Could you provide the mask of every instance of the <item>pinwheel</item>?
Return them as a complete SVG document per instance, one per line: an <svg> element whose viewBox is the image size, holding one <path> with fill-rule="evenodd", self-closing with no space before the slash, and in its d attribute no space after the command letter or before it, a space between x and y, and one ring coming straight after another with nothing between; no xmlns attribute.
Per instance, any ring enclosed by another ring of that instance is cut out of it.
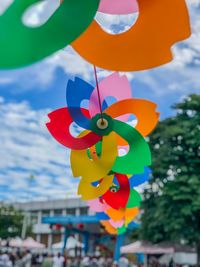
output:
<svg viewBox="0 0 200 267"><path fill-rule="evenodd" d="M148 134L155 126L158 120L158 115L155 111L156 105L148 101L133 99L122 100L115 104L105 109L102 114L97 114L91 118L90 115L91 110L81 109L81 101L92 98L93 87L77 77L74 82L69 81L67 89L67 100L68 108L63 108L49 114L50 122L46 124L53 137L62 144L72 149L71 157L72 169L75 176L88 177L92 177L89 181L94 182L97 176L101 178L110 171L125 174L135 174L142 173L145 166L151 165L151 157L148 145L142 135ZM102 152L101 157L92 162L89 158L86 149L93 146L100 141L102 141ZM138 125L134 128L127 124L114 118L122 115L131 113L138 117ZM73 121L88 131L78 138L74 138L70 133L69 127ZM117 150L116 141L118 145L129 144L129 151L124 157L116 156ZM108 80L108 84L114 80L116 85L122 83L126 78L121 78L118 76L111 76ZM144 126L142 121L145 114L144 121L149 123ZM124 92L128 89L131 87L122 87ZM123 106L123 109L118 109L115 105ZM123 140L116 138L118 134ZM89 168L85 168L88 164ZM106 148L110 145L109 149ZM110 154L114 155L113 158ZM94 100L93 105L95 104Z"/></svg>
<svg viewBox="0 0 200 267"><path fill-rule="evenodd" d="M147 69L162 65L172 60L171 46L177 42L182 40L190 36L189 18L185 2L185 0L155 0L150 3L145 0L129 0L125 1L119 0L114 3L110 0L63 0L61 5L49 19L49 20L42 25L34 28L29 26L24 25L22 18L26 10L39 0L15 0L7 10L0 17L0 68L5 69L21 67L38 61L65 47L70 44L80 55L93 64L100 67L111 70L130 71ZM118 36L107 33L102 28L94 19L96 13L99 7L100 12L112 14L126 14L140 10L137 22L126 32L122 33ZM165 17L163 14L169 14Z"/></svg>
<svg viewBox="0 0 200 267"><path fill-rule="evenodd" d="M125 175L115 174L115 178L112 185L106 193L99 198L87 201L89 207L91 211L96 212L100 219L102 224L109 233L114 234L121 234L125 232L128 226L133 220L139 212L139 208L141 200L141 198L137 191L132 188L138 186L145 182L149 180L151 171L149 168L145 168L145 172L139 175L135 175L130 178ZM107 217L103 217L103 215L107 215ZM101 219L104 218L104 220Z"/></svg>
<svg viewBox="0 0 200 267"><path fill-rule="evenodd" d="M77 78L73 81L68 81L66 98L67 100L67 108L62 108L49 114L50 122L47 123L47 128L55 139L63 145L72 149L71 154L71 165L74 177L81 177L78 190L78 194L85 200L92 200L100 198L107 203L108 209L104 213L110 218L109 223L113 225L120 225L122 219L114 216L117 214L114 210L123 211L123 222L126 226L128 220L127 212L132 219L130 209L133 209L135 216L135 207L140 205L134 206L136 192L133 188L134 184L140 184L149 175L145 175L147 166L151 165L151 156L149 148L144 138L153 130L157 123L159 115L156 111L156 105L152 102L140 99L131 99L131 91L129 83L125 76L120 76L117 72L102 80L99 85L101 92L101 99L99 98L98 89L93 87L81 79ZM70 126L72 122L85 129L77 138L73 137L70 133ZM135 128L126 123L129 117L127 114L133 114L137 117L138 122ZM119 152L120 147L126 149L126 155L120 157ZM111 96L119 101L111 105L109 103ZM89 100L88 108L81 105ZM125 174L134 174L130 178ZM117 197L111 197L114 191ZM102 107L101 112L98 110Z"/></svg>
<svg viewBox="0 0 200 267"><path fill-rule="evenodd" d="M33 28L34 27L29 27L23 24L22 18L27 8L38 2L38 0L15 0L7 10L0 17L0 68L6 69L24 66L38 61L65 47L77 38L89 25L92 21L97 11L100 0L64 0L62 4L49 19L44 25Z"/></svg>
<svg viewBox="0 0 200 267"><path fill-rule="evenodd" d="M172 60L171 46L177 42L185 39L189 37L191 33L190 31L189 18L185 0L153 0L155 1L138 0L139 10L139 15L135 24L126 32L114 35L104 31L101 26L94 20L82 35L72 43L73 48L84 58L91 63L102 68L117 71L134 71L148 69L162 65ZM112 7L109 0L106 6L104 0L102 3L102 7ZM113 4L113 10L115 10L116 5Z"/></svg>
<svg viewBox="0 0 200 267"><path fill-rule="evenodd" d="M88 204L91 210L97 212L97 215L106 229L109 226L115 229L115 234L119 234L125 231L130 222L135 218L139 211L138 207L140 206L141 198L137 191L133 189L130 189L129 181L128 177L124 175L116 174L117 179L120 183L119 187L115 185L112 186L101 198L88 201ZM117 203L113 202L117 201Z"/></svg>

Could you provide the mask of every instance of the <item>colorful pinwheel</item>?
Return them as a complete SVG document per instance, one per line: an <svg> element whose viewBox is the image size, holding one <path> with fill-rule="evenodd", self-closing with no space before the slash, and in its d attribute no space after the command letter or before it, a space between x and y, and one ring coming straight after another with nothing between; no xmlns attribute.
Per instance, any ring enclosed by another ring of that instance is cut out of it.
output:
<svg viewBox="0 0 200 267"><path fill-rule="evenodd" d="M99 198L87 201L89 207L90 207L91 211L95 212L101 221L101 223L110 234L121 234L125 232L128 226L134 219L138 215L141 198L139 194L133 187L140 185L145 182L149 180L151 172L149 168L145 168L145 172L139 175L135 175L129 178L125 175L115 174L115 178L113 184L107 192Z"/></svg>
<svg viewBox="0 0 200 267"><path fill-rule="evenodd" d="M134 205L137 193L133 188L133 183L138 184L138 175L142 175L146 169L151 163L151 156L149 146L143 137L150 133L157 124L159 115L156 111L156 105L152 102L140 99L131 99L131 89L127 77L114 73L100 83L101 99L99 99L98 90L79 78L68 82L66 100L67 98L67 108L61 108L49 114L50 122L47 123L47 128L55 139L65 146L72 149L71 154L71 165L74 177L81 177L78 190L78 194L85 200L93 200L101 197L111 212L109 216L107 209L105 214L110 217L111 222L115 220L111 211L116 209L125 215L129 209L134 209L139 206L139 201ZM72 121L85 130L76 138L70 134L70 128ZM135 128L126 123L131 113L136 117L138 121ZM109 106L110 98L113 97L119 101ZM113 202L111 196L114 190L118 200ZM86 100L88 101L88 109L81 106ZM120 156L120 149L124 149L125 155ZM102 107L102 113L99 113L99 103ZM123 218L124 226L128 222ZM127 174L132 175L132 178L128 178Z"/></svg>
<svg viewBox="0 0 200 267"><path fill-rule="evenodd" d="M22 19L26 10L39 0L15 0L0 18L0 69L7 69L21 67L38 61L71 44L74 49L83 57L91 63L97 66L115 71L131 71L148 69L162 65L172 60L171 46L177 42L188 38L191 34L190 29L188 11L184 0L155 0L150 3L145 0L120 0L116 1L108 0L63 0L60 6L48 20L41 26L31 27L24 24ZM139 10L139 15L137 21L128 31L116 36L105 32L99 24L95 20L95 16L97 11L112 14L128 14ZM166 17L162 14L168 14Z"/></svg>
<svg viewBox="0 0 200 267"><path fill-rule="evenodd" d="M162 65L171 61L173 57L171 50L171 47L176 43L189 37L191 33L188 12L185 0L155 0L150 2L145 0L137 0L139 8L139 15L135 24L128 30L117 35L107 32L94 20L83 34L72 43L73 48L84 58L92 64L102 68L117 71L135 71L148 69ZM111 1L102 0L100 6L100 10L116 13L118 11L123 11L124 7L129 8L124 10L124 12L129 10L130 6L127 7L125 3L131 1L123 1L124 5L119 1L112 2L112 10L111 7ZM132 5L136 1L132 0Z"/></svg>

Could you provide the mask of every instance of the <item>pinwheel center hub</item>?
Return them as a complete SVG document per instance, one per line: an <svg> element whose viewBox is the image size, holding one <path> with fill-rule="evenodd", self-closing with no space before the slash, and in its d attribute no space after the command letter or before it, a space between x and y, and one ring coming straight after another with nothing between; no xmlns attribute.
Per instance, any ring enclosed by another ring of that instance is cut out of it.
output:
<svg viewBox="0 0 200 267"><path fill-rule="evenodd" d="M91 130L97 134L101 136L103 136L108 135L112 130L113 132L113 119L109 116L107 114L103 113L104 114L98 114L92 118L91 123Z"/></svg>
<svg viewBox="0 0 200 267"><path fill-rule="evenodd" d="M97 122L97 127L102 130L106 129L108 126L108 121L106 119L102 118L100 118Z"/></svg>
<svg viewBox="0 0 200 267"><path fill-rule="evenodd" d="M116 192L120 189L118 187L114 186L113 186L110 188L110 192L113 193L118 193Z"/></svg>

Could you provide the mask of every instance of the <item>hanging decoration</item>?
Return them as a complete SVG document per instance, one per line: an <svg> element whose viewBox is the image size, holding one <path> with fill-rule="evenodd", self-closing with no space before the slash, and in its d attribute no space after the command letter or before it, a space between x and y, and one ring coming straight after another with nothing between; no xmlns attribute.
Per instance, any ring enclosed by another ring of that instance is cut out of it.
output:
<svg viewBox="0 0 200 267"><path fill-rule="evenodd" d="M94 20L86 31L77 39L72 43L72 47L83 57L92 64L105 69L116 71L135 71L148 69L162 65L171 61L173 57L171 50L172 45L179 41L183 40L189 37L191 33L190 32L189 19L185 0L154 0L150 1L142 0L138 0L139 10L139 15L135 24L126 32L114 35L104 31L101 26Z"/></svg>
<svg viewBox="0 0 200 267"><path fill-rule="evenodd" d="M0 69L10 69L25 66L34 63L71 44L76 51L89 62L101 68L117 71L134 71L148 69L162 65L172 60L171 46L177 42L185 39L190 36L189 18L186 5L184 0L154 0L150 2L145 0L118 0L114 5L112 0L63 0L60 6L46 23L41 26L35 27L26 26L23 21L23 16L26 10L39 0L15 0L0 18ZM139 15L136 23L127 31L116 36L105 32L99 24L94 19L96 13L99 7L100 12L115 14L127 14L139 10Z"/></svg>
<svg viewBox="0 0 200 267"><path fill-rule="evenodd" d="M148 180L149 174L148 168L151 164L151 155L149 147L144 137L148 135L155 127L158 121L159 115L156 111L156 105L149 101L141 99L131 99L131 90L127 77L118 73L114 73L98 83L96 88L79 78L68 81L66 97L67 107L56 110L49 114L50 121L47 124L47 128L55 139L63 145L71 149L71 166L74 177L81 177L77 193L85 200L94 200L99 199L99 205L105 208L101 214L100 219L105 227L111 229L116 227L115 232L125 231L128 224L136 216L141 199L134 187ZM73 122L85 130L76 138L71 135L70 131L70 127ZM133 127L127 123L131 114L137 118L137 126ZM110 105L109 103L113 97L119 101ZM83 102L88 101L88 107L80 107ZM125 155L120 155L120 151L124 151ZM100 98L99 88L102 89ZM107 222L104 221L105 217Z"/></svg>
<svg viewBox="0 0 200 267"><path fill-rule="evenodd" d="M120 234L124 233L129 225L139 213L139 208L141 200L140 194L133 188L147 182L150 178L151 170L146 167L144 173L139 175L135 175L130 177L120 174L116 174L112 185L106 193L100 197L92 200L87 201L88 205L92 211L96 212L100 219L103 218L102 214L106 220L101 219L101 223L110 234Z"/></svg>

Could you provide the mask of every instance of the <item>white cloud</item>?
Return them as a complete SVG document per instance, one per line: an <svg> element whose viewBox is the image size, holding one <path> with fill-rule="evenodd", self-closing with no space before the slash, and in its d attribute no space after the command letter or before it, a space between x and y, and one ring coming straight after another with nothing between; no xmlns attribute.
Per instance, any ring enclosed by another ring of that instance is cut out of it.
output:
<svg viewBox="0 0 200 267"><path fill-rule="evenodd" d="M14 0L3 0L5 1L1 1L0 4L0 15L4 13L5 11L13 1Z"/></svg>
<svg viewBox="0 0 200 267"><path fill-rule="evenodd" d="M1 97L0 108L0 123L1 127L0 136L0 188L8 187L7 192L0 190L0 199L3 194L6 199L13 198L24 200L24 194L30 198L38 197L55 198L59 198L77 190L74 186L75 180L73 180L69 163L69 150L56 143L46 129L44 119L49 110L42 110L36 111L31 108L28 103L24 102L18 103L6 103ZM28 179L32 173L36 179L32 182Z"/></svg>

